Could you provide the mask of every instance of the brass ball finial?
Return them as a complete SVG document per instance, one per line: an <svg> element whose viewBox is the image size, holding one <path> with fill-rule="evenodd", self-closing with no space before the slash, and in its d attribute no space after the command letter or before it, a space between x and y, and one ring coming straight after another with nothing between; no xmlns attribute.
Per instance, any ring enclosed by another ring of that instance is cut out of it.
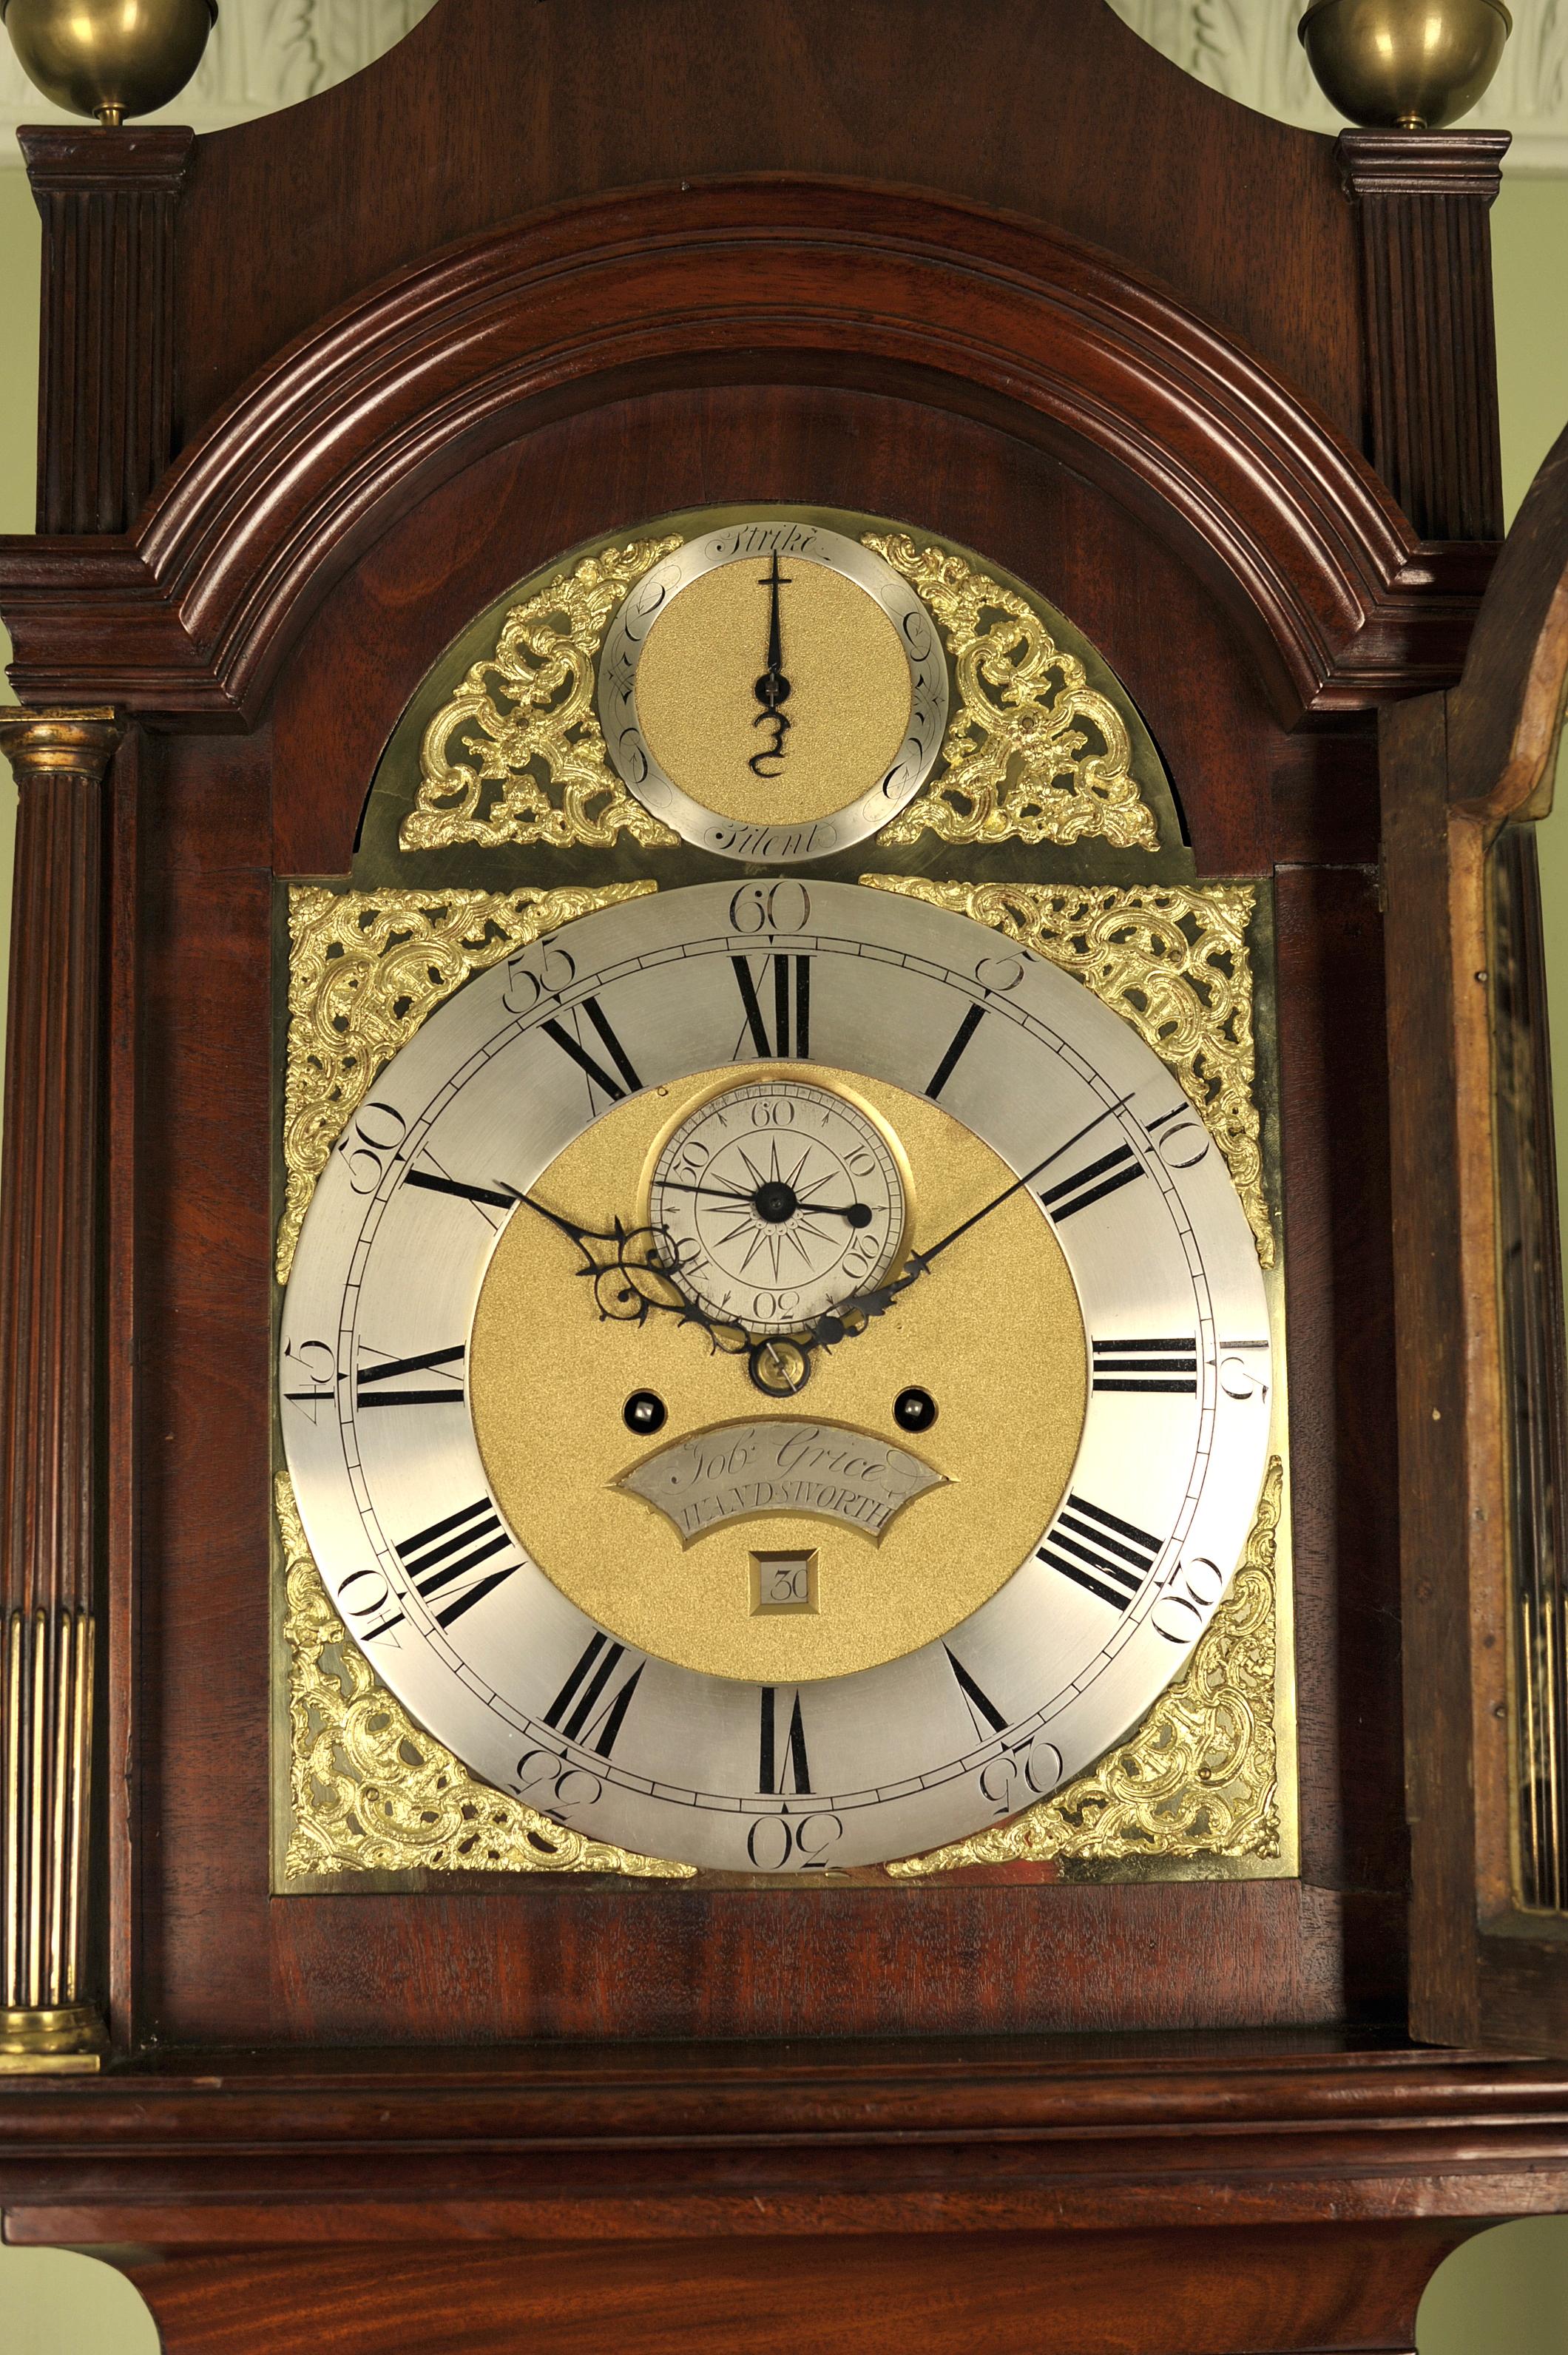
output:
<svg viewBox="0 0 1568 2355"><path fill-rule="evenodd" d="M1368 128L1441 129L1457 121L1477 104L1492 80L1513 24L1504 0L1310 0L1297 29L1317 81L1333 106L1353 123Z"/></svg>
<svg viewBox="0 0 1568 2355"><path fill-rule="evenodd" d="M145 114L177 96L197 69L218 16L218 0L0 0L0 13L23 70L45 97L71 112L95 118L106 128L118 128L127 117Z"/></svg>

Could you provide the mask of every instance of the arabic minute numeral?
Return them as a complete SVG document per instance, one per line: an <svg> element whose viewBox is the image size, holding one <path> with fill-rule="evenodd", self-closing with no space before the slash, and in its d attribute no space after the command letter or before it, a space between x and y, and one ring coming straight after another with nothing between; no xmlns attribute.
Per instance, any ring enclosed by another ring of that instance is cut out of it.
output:
<svg viewBox="0 0 1568 2355"><path fill-rule="evenodd" d="M388 1160L398 1153L407 1135L408 1122L396 1107L379 1100L370 1100L358 1114L336 1148L343 1157L352 1191L367 1196L380 1184Z"/></svg>
<svg viewBox="0 0 1568 2355"><path fill-rule="evenodd" d="M1147 1124L1147 1134L1156 1142L1163 1161L1173 1171L1185 1171L1198 1166L1208 1154L1212 1141L1205 1125L1190 1104L1185 1102Z"/></svg>
<svg viewBox="0 0 1568 2355"><path fill-rule="evenodd" d="M339 1608L353 1624L353 1633L357 1641L364 1645L387 1636L404 1623L404 1614L396 1605L396 1596L385 1571L373 1565L355 1572L343 1581L336 1598ZM400 1649L394 1637L392 1649Z"/></svg>
<svg viewBox="0 0 1568 2355"><path fill-rule="evenodd" d="M299 1408L315 1424L321 1408L333 1402L336 1392L336 1360L331 1347L323 1340L311 1340L285 1346L283 1354L286 1367L285 1382L296 1385L283 1389L284 1401Z"/></svg>
<svg viewBox="0 0 1568 2355"><path fill-rule="evenodd" d="M576 963L569 952L560 946L553 935L546 934L507 961L507 978L502 1002L507 1012L519 1017L532 1012L545 997L559 997L576 977Z"/></svg>
<svg viewBox="0 0 1568 2355"><path fill-rule="evenodd" d="M588 1769L575 1765L551 1750L538 1748L524 1753L517 1762L515 1785L517 1795L527 1798L542 1814L565 1827L568 1810L592 1807L602 1798L604 1786L602 1779Z"/></svg>
<svg viewBox="0 0 1568 2355"><path fill-rule="evenodd" d="M1056 1789L1061 1779L1064 1763L1061 1752L1039 1734L1005 1747L980 1768L977 1777L981 1792L993 1807L998 1819L1014 1814Z"/></svg>
<svg viewBox="0 0 1568 2355"><path fill-rule="evenodd" d="M1140 1591L1161 1550L1161 1541L1125 1519L1071 1493L1050 1534L1038 1550L1040 1560L1119 1613L1125 1612Z"/></svg>
<svg viewBox="0 0 1568 2355"><path fill-rule="evenodd" d="M1150 1620L1158 1634L1176 1646L1195 1644L1222 1595L1226 1581L1214 1561L1200 1556L1179 1566L1150 1614Z"/></svg>
<svg viewBox="0 0 1568 2355"><path fill-rule="evenodd" d="M1265 1358L1269 1345L1265 1339L1221 1341L1218 1377L1221 1390L1226 1397L1239 1403L1267 1401L1270 1385L1264 1372L1257 1370L1251 1359L1252 1352Z"/></svg>
<svg viewBox="0 0 1568 2355"><path fill-rule="evenodd" d="M730 907L731 931L739 935L756 935L765 932L787 934L805 931L811 918L811 899L805 886L792 879L770 885L746 884L733 895Z"/></svg>
<svg viewBox="0 0 1568 2355"><path fill-rule="evenodd" d="M777 1816L762 1816L749 1827L745 1850L752 1865L760 1871L775 1872L793 1868L805 1871L827 1870L833 1850L844 1836L842 1818L823 1809L792 1817L785 1809Z"/></svg>
<svg viewBox="0 0 1568 2355"><path fill-rule="evenodd" d="M805 1059L809 1057L811 957L779 954L763 960L761 992L749 959L737 955L731 960L741 995L746 1025L736 1043L735 1057L740 1057L748 1034L758 1056L764 1059ZM771 1039L764 1005L770 1002L773 1028Z"/></svg>

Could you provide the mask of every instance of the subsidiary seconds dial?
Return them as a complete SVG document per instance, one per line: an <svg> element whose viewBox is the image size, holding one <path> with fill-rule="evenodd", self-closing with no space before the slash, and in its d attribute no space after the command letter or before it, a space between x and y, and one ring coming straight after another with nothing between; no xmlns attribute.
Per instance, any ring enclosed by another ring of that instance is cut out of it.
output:
<svg viewBox="0 0 1568 2355"><path fill-rule="evenodd" d="M649 1223L667 1242L676 1283L706 1314L759 1334L787 1333L881 1280L896 1260L906 1224L909 1190L894 1142L869 1110L846 1092L781 1078L718 1090L682 1120L658 1153L649 1189Z"/></svg>

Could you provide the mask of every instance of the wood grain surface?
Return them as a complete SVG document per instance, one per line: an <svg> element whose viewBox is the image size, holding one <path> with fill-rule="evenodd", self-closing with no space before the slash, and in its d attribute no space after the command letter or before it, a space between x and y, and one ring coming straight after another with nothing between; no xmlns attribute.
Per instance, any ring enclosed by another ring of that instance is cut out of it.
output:
<svg viewBox="0 0 1568 2355"><path fill-rule="evenodd" d="M521 214L609 189L650 189L735 176L823 175L949 194L1134 261L1304 393L1358 447L1363 400L1355 221L1339 188L1332 142L1240 110L1160 56L1097 0L1057 0L1023 15L1007 0L579 0L519 7L515 0L445 0L368 70L302 106L203 140L184 216L178 336L183 442L287 342L373 284L442 247L496 231Z"/></svg>
<svg viewBox="0 0 1568 2355"><path fill-rule="evenodd" d="M105 143L95 126L26 130L19 136L44 227L37 528L43 534L118 533L126 530L174 454L175 220L194 144L189 130L136 125Z"/></svg>
<svg viewBox="0 0 1568 2355"><path fill-rule="evenodd" d="M419 2355L483 2355L498 2347L527 2346L530 2355L747 2355L757 2347L785 2346L795 2355L878 2355L901 2340L930 2355L1122 2355L1129 2347L1157 2348L1163 2355L1211 2355L1220 2344L1293 2355L1411 2350L1420 2291L1465 2228L1420 2224L1329 2233L1094 2233L1066 2243L1041 2236L973 2234L963 2241L881 2239L586 2249L570 2244L477 2249L459 2243L412 2252L316 2255L306 2275L290 2254L229 2255L125 2265L157 2320L166 2355L266 2355L304 2340L334 2355L380 2355L389 2344L419 2349Z"/></svg>
<svg viewBox="0 0 1568 2355"><path fill-rule="evenodd" d="M1568 2083L1560 2071L1405 2045L1407 1849L1397 1664L1402 1610L1413 1625L1403 1728L1418 1838L1450 1876L1418 1914L1417 2030L1446 2036L1541 2019L1531 1942L1494 1937L1480 1966L1461 1934L1477 1859L1467 1776L1475 1671L1438 1568L1491 1563L1470 1519L1489 1442L1465 1352L1482 1327L1476 1171L1456 1109L1477 1067L1454 1022L1473 937L1455 922L1453 826L1495 824L1545 723L1474 679L1445 714L1495 550L1495 419L1487 351L1487 141L1452 133L1381 159L1268 123L1170 67L1096 0L442 0L406 42L320 100L195 144L165 289L99 194L48 200L44 507L56 536L0 544L0 592L25 697L109 700L147 723L117 766L108 846L104 1485L110 1635L108 1957L120 2061L95 2083L0 2083L0 2204L13 2239L119 2245L176 2355L322 2347L707 2349L1166 2350L1406 2350L1427 2273L1477 2219L1568 2206ZM278 879L344 874L379 750L440 649L510 582L584 538L689 503L742 498L880 510L981 549L1058 602L1115 666L1168 760L1200 873L1275 880L1305 1828L1301 1881L1107 1886L1018 1874L882 1890L443 1884L410 1895L269 1895L269 1490ZM1499 575L1499 633L1561 614L1537 549ZM44 1131L73 1129L43 1008L31 1028ZM68 138L34 146L37 184L116 154ZM80 918L42 905L36 848L17 889L46 931Z"/></svg>
<svg viewBox="0 0 1568 2355"><path fill-rule="evenodd" d="M400 511L485 454L555 419L663 386L801 379L908 391L932 410L982 416L1111 489L1155 537L1206 571L1287 722L1451 681L1493 550L1487 543L1424 545L1371 468L1300 394L1140 272L1064 235L919 194L819 183L745 181L581 201L411 266L318 325L272 362L179 461L126 538L0 543L0 592L16 649L14 683L31 700L91 696L169 720L253 723L309 611Z"/></svg>
<svg viewBox="0 0 1568 2355"><path fill-rule="evenodd" d="M1400 1432L1407 1741L1413 1863L1411 2020L1415 2032L1436 2039L1520 2044L1568 2057L1568 1922L1560 1913L1523 1911L1516 1901L1512 1785L1517 1765L1508 1662L1510 1620L1509 1420L1531 1404L1506 1386L1498 1262L1499 1107L1494 1095L1491 868L1498 829L1548 802L1568 682L1568 433L1563 435L1528 494L1485 602L1461 687L1384 714L1381 729L1389 900L1389 1019L1396 1324L1401 1334ZM1545 1286L1537 1311L1550 1313L1561 1295Z"/></svg>

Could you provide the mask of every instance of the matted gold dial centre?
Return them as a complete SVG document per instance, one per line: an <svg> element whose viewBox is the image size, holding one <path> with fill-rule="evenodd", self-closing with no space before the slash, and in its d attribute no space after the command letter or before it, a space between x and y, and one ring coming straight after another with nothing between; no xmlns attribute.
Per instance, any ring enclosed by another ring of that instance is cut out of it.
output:
<svg viewBox="0 0 1568 2355"><path fill-rule="evenodd" d="M912 1651L965 1621L1012 1575L1061 1502L1083 1430L1089 1353L1074 1284L1050 1224L1025 1191L1004 1202L862 1332L816 1354L807 1391L772 1412L740 1357L713 1352L702 1329L658 1316L641 1325L598 1319L575 1245L544 1218L513 1215L493 1252L475 1313L469 1358L473 1423L491 1488L520 1541L562 1593L625 1644L705 1673L770 1683L848 1675ZM844 1076L809 1064L748 1065L651 1090L609 1110L560 1153L531 1188L533 1198L586 1228L635 1220L647 1165L701 1106L776 1081L842 1099ZM1013 1174L992 1150L933 1103L857 1074L851 1091L902 1150L918 1203L911 1246L945 1233L1007 1188ZM819 1478L835 1500L816 1511L730 1508L739 1450L749 1476ZM665 1466L693 1467L726 1502L721 1517L693 1529L660 1498ZM634 1392L656 1396L667 1420L643 1441L628 1431L624 1410ZM916 1387L935 1402L935 1421L914 1433L894 1420L898 1400ZM889 1504L881 1515L853 1504L863 1494ZM766 1607L776 1589L797 1607Z"/></svg>
<svg viewBox="0 0 1568 2355"><path fill-rule="evenodd" d="M798 554L784 559L777 585L761 556L745 557L703 574L674 598L649 632L636 671L636 708L650 751L673 782L706 808L731 819L777 825L814 818L848 804L874 785L895 758L909 724L912 700L909 666L894 625L881 607L858 584ZM788 732L774 730L757 689L767 670L772 610L776 601L784 698L776 707Z"/></svg>

